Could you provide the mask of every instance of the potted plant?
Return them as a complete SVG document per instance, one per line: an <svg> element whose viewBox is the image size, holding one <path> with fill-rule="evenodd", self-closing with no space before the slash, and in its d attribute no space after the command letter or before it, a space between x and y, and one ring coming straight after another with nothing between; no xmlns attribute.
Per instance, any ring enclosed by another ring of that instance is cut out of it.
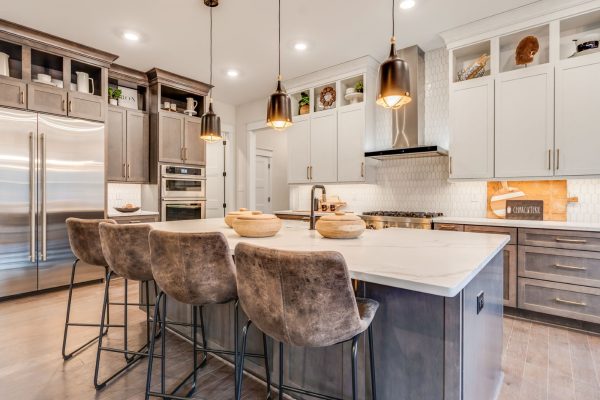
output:
<svg viewBox="0 0 600 400"><path fill-rule="evenodd" d="M121 89L109 87L108 90L109 103L112 105L118 105L118 100L121 96L122 95L122 91Z"/></svg>
<svg viewBox="0 0 600 400"><path fill-rule="evenodd" d="M354 87L355 91L359 93L363 93L364 89L363 83L362 81L358 81L355 85Z"/></svg>
<svg viewBox="0 0 600 400"><path fill-rule="evenodd" d="M301 98L299 101L299 114L301 115L308 114L310 111L310 98L308 92L302 92L301 94Z"/></svg>

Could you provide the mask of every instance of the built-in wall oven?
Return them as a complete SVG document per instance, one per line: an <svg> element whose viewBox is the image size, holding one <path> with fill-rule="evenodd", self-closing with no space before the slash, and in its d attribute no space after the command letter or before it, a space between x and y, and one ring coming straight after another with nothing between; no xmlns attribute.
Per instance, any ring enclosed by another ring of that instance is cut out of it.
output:
<svg viewBox="0 0 600 400"><path fill-rule="evenodd" d="M199 219L205 218L206 192L206 180L205 169L202 167L193 167L173 165L161 165L161 221L169 221Z"/></svg>

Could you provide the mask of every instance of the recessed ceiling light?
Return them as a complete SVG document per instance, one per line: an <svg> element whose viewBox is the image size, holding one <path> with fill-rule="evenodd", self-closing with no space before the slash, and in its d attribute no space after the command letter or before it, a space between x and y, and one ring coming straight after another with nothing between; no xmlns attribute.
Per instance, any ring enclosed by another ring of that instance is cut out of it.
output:
<svg viewBox="0 0 600 400"><path fill-rule="evenodd" d="M302 42L296 42L294 46L295 50L300 51L305 51L307 48L308 47L306 43Z"/></svg>
<svg viewBox="0 0 600 400"><path fill-rule="evenodd" d="M134 42L139 41L140 37L140 36L138 33L130 31L127 31L123 33L123 38L129 41L133 41Z"/></svg>
<svg viewBox="0 0 600 400"><path fill-rule="evenodd" d="M240 75L238 71L234 69L231 69L227 71L227 75L230 77L234 78Z"/></svg>
<svg viewBox="0 0 600 400"><path fill-rule="evenodd" d="M401 0L399 7L405 10L406 10L414 7L416 3L415 2L414 0L403 0L402 2Z"/></svg>

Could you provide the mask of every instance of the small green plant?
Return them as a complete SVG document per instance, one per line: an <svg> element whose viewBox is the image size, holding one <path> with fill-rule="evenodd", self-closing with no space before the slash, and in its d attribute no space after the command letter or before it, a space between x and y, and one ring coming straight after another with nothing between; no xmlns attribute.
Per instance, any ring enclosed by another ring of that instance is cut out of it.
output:
<svg viewBox="0 0 600 400"><path fill-rule="evenodd" d="M310 104L310 98L308 93L306 92L302 92L301 94L301 98L299 101L299 106L308 105Z"/></svg>
<svg viewBox="0 0 600 400"><path fill-rule="evenodd" d="M364 89L363 83L364 82L360 81L356 83L354 87L356 91L356 92L363 93Z"/></svg>
<svg viewBox="0 0 600 400"><path fill-rule="evenodd" d="M119 100L122 94L122 90L121 89L117 89L110 87L108 89L108 93L109 99L112 99Z"/></svg>

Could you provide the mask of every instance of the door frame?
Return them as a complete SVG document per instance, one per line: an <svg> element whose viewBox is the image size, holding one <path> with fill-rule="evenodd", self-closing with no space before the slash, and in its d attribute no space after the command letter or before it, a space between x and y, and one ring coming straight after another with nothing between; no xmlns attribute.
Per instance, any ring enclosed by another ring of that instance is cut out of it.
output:
<svg viewBox="0 0 600 400"><path fill-rule="evenodd" d="M271 212L272 210L272 202L270 201L272 198L272 177L270 165L272 164L273 156L273 152L272 150L257 148L255 152L254 161L254 166L255 174L254 185L256 185L256 157L263 157L269 159L268 186L268 191L269 203L271 203ZM254 200L255 200L253 209L256 208L256 186L254 186L254 191L255 195Z"/></svg>
<svg viewBox="0 0 600 400"><path fill-rule="evenodd" d="M261 120L246 124L246 129L247 133L246 138L246 150L247 160L252 162L247 162L246 177L245 176L246 184L246 200L247 208L252 210L256 208L256 171L255 160L257 152L256 145L256 132L269 127L264 120ZM283 131L282 134L286 134Z"/></svg>

